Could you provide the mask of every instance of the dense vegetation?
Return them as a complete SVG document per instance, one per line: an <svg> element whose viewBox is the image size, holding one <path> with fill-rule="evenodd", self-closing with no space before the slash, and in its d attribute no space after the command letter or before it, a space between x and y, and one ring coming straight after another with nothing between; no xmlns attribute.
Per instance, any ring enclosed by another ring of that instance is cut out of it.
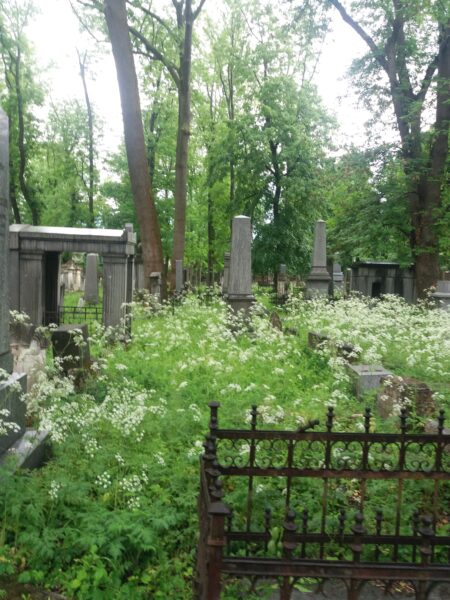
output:
<svg viewBox="0 0 450 600"><path fill-rule="evenodd" d="M87 600L119 598L190 598L197 531L196 500L198 485L198 460L208 423L208 401L220 400L222 424L244 426L251 404L258 404L261 426L294 428L309 418L324 418L327 405L335 406L338 429L356 429L361 423L365 405L374 406L373 394L360 402L353 395L344 362L329 347L317 352L307 348L307 330L319 329L345 341L351 340L362 348L364 361L382 361L397 374L421 376L436 392L437 405L450 408L449 372L450 348L448 341L449 313L408 306L394 297L373 303L356 299L332 303L293 301L282 314L283 320L298 328L299 335L286 335L272 328L260 305L255 309L250 333L247 326L230 315L222 301L210 303L190 295L183 304L158 310L136 305L132 341L126 346L109 342L111 333L98 331L94 336L95 358L91 371L79 390L52 365L27 399L34 422L51 431L53 458L41 471L15 473L2 468L0 574L63 591L68 596ZM382 422L378 417L373 426L379 430L395 427L396 418Z"/></svg>

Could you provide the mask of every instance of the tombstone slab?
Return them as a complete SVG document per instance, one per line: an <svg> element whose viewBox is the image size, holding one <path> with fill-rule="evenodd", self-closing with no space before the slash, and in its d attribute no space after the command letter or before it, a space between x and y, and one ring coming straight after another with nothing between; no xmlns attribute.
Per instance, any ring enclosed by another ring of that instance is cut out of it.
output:
<svg viewBox="0 0 450 600"><path fill-rule="evenodd" d="M348 369L353 381L353 391L358 398L361 398L365 392L376 389L381 385L383 379L392 375L392 373L380 365L354 364L349 364Z"/></svg>
<svg viewBox="0 0 450 600"><path fill-rule="evenodd" d="M98 255L94 253L88 253L86 259L86 265L85 286L84 299L87 304L96 304L99 302L98 279Z"/></svg>
<svg viewBox="0 0 450 600"><path fill-rule="evenodd" d="M244 311L246 314L255 300L252 290L251 249L252 238L251 221L250 217L240 215L233 218L232 231L232 239L229 284L227 299L234 312Z"/></svg>
<svg viewBox="0 0 450 600"><path fill-rule="evenodd" d="M230 273L230 269L231 253L229 252L225 252L224 257L224 270L222 288L222 292L224 296L228 293L229 281Z"/></svg>
<svg viewBox="0 0 450 600"><path fill-rule="evenodd" d="M52 331L51 336L54 357L61 359L63 371L67 372L73 369L77 369L88 368L90 364L90 355L88 337L88 328L86 323L79 325L62 325Z"/></svg>
<svg viewBox="0 0 450 600"><path fill-rule="evenodd" d="M433 416L437 411L437 407L433 397L433 393L427 384L417 379L413 378L390 377L382 380L383 387L377 395L377 408L380 415L384 418L388 418L397 414L402 407L411 408L419 417Z"/></svg>
<svg viewBox="0 0 450 600"><path fill-rule="evenodd" d="M315 225L314 240L312 258L312 267L307 280L307 295L309 298L328 295L331 278L327 269L327 260L326 256L327 252L326 239L326 223L322 220L318 220Z"/></svg>
<svg viewBox="0 0 450 600"><path fill-rule="evenodd" d="M179 294L183 291L183 261L181 260L176 260L175 263L175 275L176 289L176 293Z"/></svg>

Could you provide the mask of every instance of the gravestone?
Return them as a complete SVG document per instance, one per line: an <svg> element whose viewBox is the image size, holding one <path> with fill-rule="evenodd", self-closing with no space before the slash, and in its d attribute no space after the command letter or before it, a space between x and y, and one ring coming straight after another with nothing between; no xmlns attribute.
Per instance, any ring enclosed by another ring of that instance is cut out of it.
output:
<svg viewBox="0 0 450 600"><path fill-rule="evenodd" d="M99 302L98 281L98 255L94 253L88 253L86 259L85 289L84 297L86 304L96 304Z"/></svg>
<svg viewBox="0 0 450 600"><path fill-rule="evenodd" d="M312 258L312 267L307 282L307 296L310 298L328 295L330 281L331 279L327 269L327 260L326 256L327 252L326 239L326 223L322 220L318 220L315 225L314 240Z"/></svg>
<svg viewBox="0 0 450 600"><path fill-rule="evenodd" d="M377 395L377 408L381 417L386 418L400 414L400 409L404 407L413 410L420 417L432 416L437 413L437 407L433 397L433 392L426 383L414 378L406 378L391 376L382 380L383 387Z"/></svg>
<svg viewBox="0 0 450 600"><path fill-rule="evenodd" d="M353 390L357 398L361 398L365 392L379 388L383 380L388 377L392 376L392 373L380 365L353 364L349 364L348 369L353 382Z"/></svg>
<svg viewBox="0 0 450 600"><path fill-rule="evenodd" d="M51 331L51 338L54 357L59 359L64 372L67 373L71 370L76 369L88 368L90 364L90 355L88 337L88 329L87 324L70 324L66 325L62 325Z"/></svg>
<svg viewBox="0 0 450 600"><path fill-rule="evenodd" d="M155 297L158 302L161 302L162 298L162 280L160 272L152 272L150 275L150 294Z"/></svg>
<svg viewBox="0 0 450 600"><path fill-rule="evenodd" d="M4 462L8 455L17 455L17 466L34 467L41 461L44 447L44 442L47 436L46 432L38 432L26 429L26 408L22 395L26 388L26 375L22 373L15 373L11 374L13 362L10 350L9 323L9 271L8 267L9 247L9 148L8 117L0 108L0 283L0 411L7 411L0 418L0 451L0 463Z"/></svg>
<svg viewBox="0 0 450 600"><path fill-rule="evenodd" d="M233 218L232 229L232 238L229 282L227 298L230 305L235 312L242 311L247 312L255 300L252 290L251 247L252 238L251 221L250 217L240 215Z"/></svg>
<svg viewBox="0 0 450 600"><path fill-rule="evenodd" d="M339 263L334 262L333 265L332 277L333 283L333 292L344 293L344 274Z"/></svg>
<svg viewBox="0 0 450 600"><path fill-rule="evenodd" d="M287 268L285 264L280 264L279 269L277 281L277 303L282 304L287 300L288 294L288 286L289 282L287 280Z"/></svg>
<svg viewBox="0 0 450 600"><path fill-rule="evenodd" d="M435 300L438 307L448 311L450 311L450 280L441 280L437 282L436 291L431 295Z"/></svg>
<svg viewBox="0 0 450 600"><path fill-rule="evenodd" d="M224 255L224 269L223 276L222 289L222 293L224 296L228 293L230 268L231 254L230 252L225 252Z"/></svg>
<svg viewBox="0 0 450 600"><path fill-rule="evenodd" d="M176 293L179 294L183 291L183 261L181 260L176 260L175 263L175 277L176 289Z"/></svg>

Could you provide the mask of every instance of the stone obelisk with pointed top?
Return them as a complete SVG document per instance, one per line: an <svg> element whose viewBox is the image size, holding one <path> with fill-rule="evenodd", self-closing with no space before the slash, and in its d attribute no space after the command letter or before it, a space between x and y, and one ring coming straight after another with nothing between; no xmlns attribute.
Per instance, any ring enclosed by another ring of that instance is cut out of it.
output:
<svg viewBox="0 0 450 600"><path fill-rule="evenodd" d="M327 257L326 234L326 224L324 220L320 220L315 223L314 243L312 257L312 267L307 282L307 297L322 296L328 295L330 280L331 278L327 269Z"/></svg>

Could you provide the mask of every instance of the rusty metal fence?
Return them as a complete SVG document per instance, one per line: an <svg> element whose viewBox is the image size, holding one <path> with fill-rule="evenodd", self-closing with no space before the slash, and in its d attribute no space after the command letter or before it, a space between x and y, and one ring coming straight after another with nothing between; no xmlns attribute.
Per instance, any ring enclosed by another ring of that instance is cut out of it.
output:
<svg viewBox="0 0 450 600"><path fill-rule="evenodd" d="M349 433L336 431L333 407L328 409L325 431L312 431L319 421L310 422L299 431L257 429L258 410L252 406L249 429L220 429L218 419L219 403L211 403L210 428L200 466L200 491L198 504L200 533L197 556L197 574L195 596L201 600L218 600L225 584L244 578L253 583L266 579L278 581L281 600L289 600L296 582L308 578L319 581L338 579L346 584L349 600L364 599L363 587L368 582L382 582L388 593L397 582L407 582L418 600L426 600L435 586L443 582L450 582L450 438L444 434L444 412L440 411L436 434L423 434L410 432L406 409L400 414L397 433L373 432L369 408L361 418L360 431Z"/></svg>
<svg viewBox="0 0 450 600"><path fill-rule="evenodd" d="M103 321L103 308L99 305L94 306L87 305L82 307L69 307L63 306L59 307L57 311L46 311L44 315L44 323L47 325L54 322L56 325L69 324L93 323L95 321L102 323Z"/></svg>

